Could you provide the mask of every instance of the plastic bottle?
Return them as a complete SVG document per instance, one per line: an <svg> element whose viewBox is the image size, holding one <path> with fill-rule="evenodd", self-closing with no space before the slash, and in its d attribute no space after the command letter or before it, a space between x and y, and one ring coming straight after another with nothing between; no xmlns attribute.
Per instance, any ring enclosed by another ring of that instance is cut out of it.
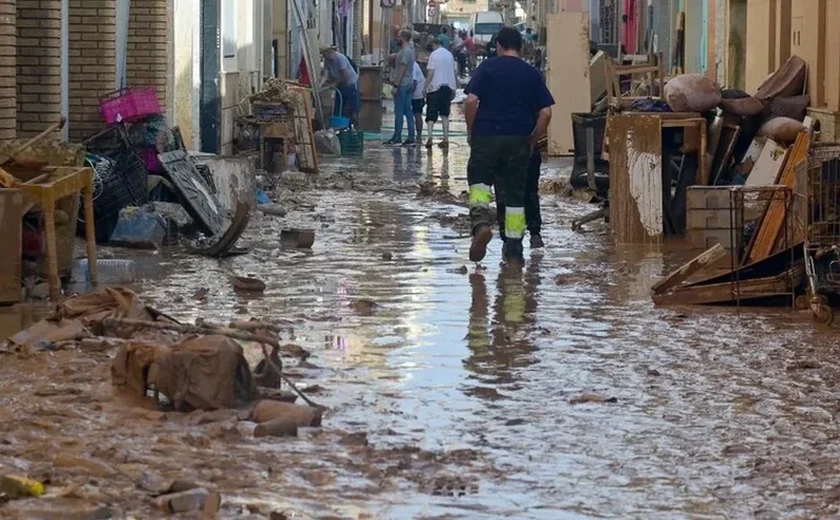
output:
<svg viewBox="0 0 840 520"><path fill-rule="evenodd" d="M123 259L105 259L97 261L98 275L98 281L102 283L109 283L114 284L134 282L136 277L135 272L135 264L133 260ZM72 273L72 279L78 282L84 281L91 282L88 259L82 259L74 262Z"/></svg>

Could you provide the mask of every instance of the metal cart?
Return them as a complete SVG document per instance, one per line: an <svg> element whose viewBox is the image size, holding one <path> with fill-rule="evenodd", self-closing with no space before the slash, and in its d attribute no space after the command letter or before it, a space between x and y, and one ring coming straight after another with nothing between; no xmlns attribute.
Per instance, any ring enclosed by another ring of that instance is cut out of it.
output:
<svg viewBox="0 0 840 520"><path fill-rule="evenodd" d="M806 189L805 198L807 206L805 228L805 264L808 283L809 305L817 321L830 325L834 319L833 305L840 303L840 144L814 144L808 159L797 166L797 180L802 180Z"/></svg>

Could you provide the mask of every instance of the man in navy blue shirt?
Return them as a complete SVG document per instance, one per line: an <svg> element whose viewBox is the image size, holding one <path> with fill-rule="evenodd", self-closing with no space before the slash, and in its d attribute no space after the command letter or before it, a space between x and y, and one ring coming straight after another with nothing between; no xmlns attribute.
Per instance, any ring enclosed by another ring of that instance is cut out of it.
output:
<svg viewBox="0 0 840 520"><path fill-rule="evenodd" d="M505 205L503 257L509 261L521 261L523 257L522 239L526 228L525 204L526 176L529 160L539 141L546 133L554 101L538 71L518 56L522 46L522 35L515 28L505 27L495 36L499 56L484 61L475 72L466 90L465 114L471 151L468 164L469 202L473 237L470 249L470 260L480 262L486 254L486 248L492 237L491 188L496 181L500 188L497 199Z"/></svg>

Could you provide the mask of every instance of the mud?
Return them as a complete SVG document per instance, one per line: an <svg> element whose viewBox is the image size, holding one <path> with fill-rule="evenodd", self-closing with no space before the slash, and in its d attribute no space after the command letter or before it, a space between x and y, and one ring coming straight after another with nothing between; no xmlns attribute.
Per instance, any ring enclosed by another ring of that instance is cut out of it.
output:
<svg viewBox="0 0 840 520"><path fill-rule="evenodd" d="M97 348L0 355L0 464L3 473L23 474L47 482L46 497L16 500L0 508L0 516L35 512L50 518L158 517L151 495L178 479L187 479L222 494L221 517L362 518L566 519L579 518L825 518L837 516L840 493L837 405L840 347L836 333L816 327L808 314L782 309L665 309L652 306L648 289L656 277L680 264L686 253L612 247L604 233L572 233L568 223L594 207L553 194L543 198L545 251L527 251L524 269L502 268L497 240L480 269L467 261L468 238L454 232L442 215L463 233L463 206L417 194L420 182L443 186L455 201L465 189L466 145L448 152L368 147L363 162L344 159L325 165L324 180L280 179L274 192L310 202L290 208L287 217L257 214L247 233L251 254L219 261L169 251L150 257L158 269L135 287L147 302L181 321L207 320L222 323L254 317L288 326L282 340L312 354L283 359L288 375L326 406L322 428L299 428L298 437L254 437L255 425L230 412L164 413L112 393L109 376L111 350ZM312 250L283 247L279 230L305 219L318 233ZM231 273L252 275L267 283L263 294L238 294L227 280ZM551 161L544 166L546 178L562 180L569 170ZM254 365L261 356L255 347L246 353Z"/></svg>

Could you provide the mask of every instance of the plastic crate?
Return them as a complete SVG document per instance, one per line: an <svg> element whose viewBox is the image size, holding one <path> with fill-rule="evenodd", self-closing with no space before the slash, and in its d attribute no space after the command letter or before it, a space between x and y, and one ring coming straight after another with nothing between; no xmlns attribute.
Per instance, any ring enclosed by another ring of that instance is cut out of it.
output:
<svg viewBox="0 0 840 520"><path fill-rule="evenodd" d="M100 108L105 122L110 125L135 120L150 115L161 113L161 109L154 86L140 89L128 88L118 90L108 94L100 99Z"/></svg>
<svg viewBox="0 0 840 520"><path fill-rule="evenodd" d="M338 133L339 142L341 147L341 156L359 155L363 155L364 145L364 131L348 129Z"/></svg>

